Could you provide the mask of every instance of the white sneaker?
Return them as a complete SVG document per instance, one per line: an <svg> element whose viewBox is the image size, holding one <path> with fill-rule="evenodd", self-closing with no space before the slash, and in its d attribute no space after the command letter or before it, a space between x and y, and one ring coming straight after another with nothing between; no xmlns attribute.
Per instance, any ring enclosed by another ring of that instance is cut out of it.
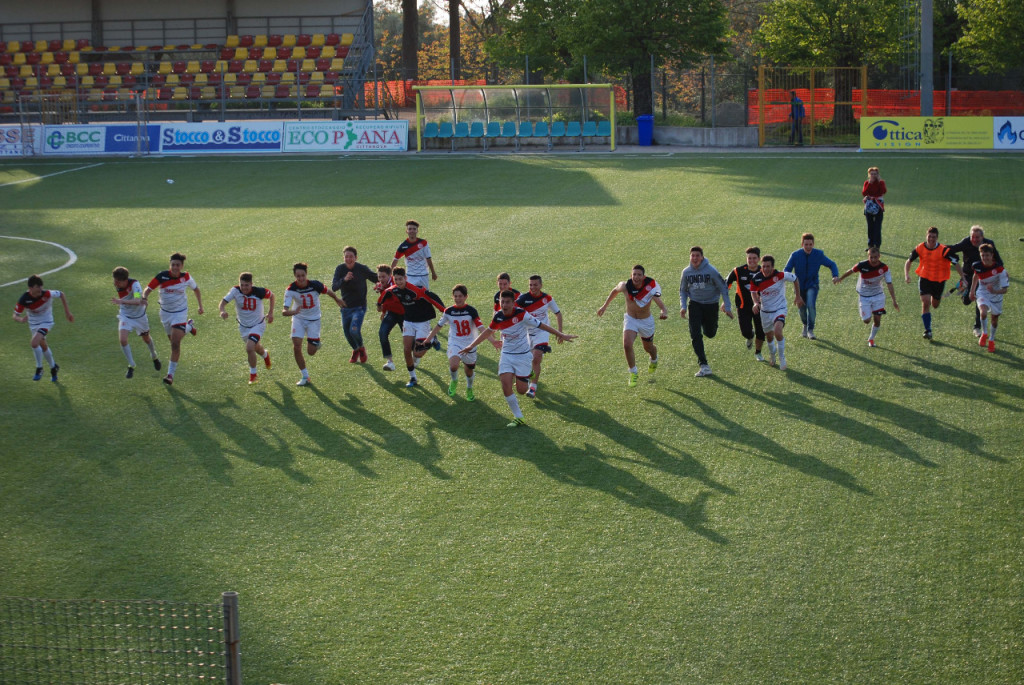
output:
<svg viewBox="0 0 1024 685"><path fill-rule="evenodd" d="M762 353L758 352L759 353L755 353L755 357L756 361L760 362L764 362L766 360L765 359Z"/></svg>
<svg viewBox="0 0 1024 685"><path fill-rule="evenodd" d="M384 371L392 371L396 370L396 368L392 360L389 359L382 367Z"/></svg>
<svg viewBox="0 0 1024 685"><path fill-rule="evenodd" d="M753 338L751 338L746 340L746 347L749 351L753 346Z"/></svg>
<svg viewBox="0 0 1024 685"><path fill-rule="evenodd" d="M785 358L784 354L780 354L779 357L779 368L782 370L786 370L787 366L786 358Z"/></svg>
<svg viewBox="0 0 1024 685"><path fill-rule="evenodd" d="M708 364L701 364L697 373L696 371L695 377L703 377L712 375L712 370Z"/></svg>
<svg viewBox="0 0 1024 685"><path fill-rule="evenodd" d="M974 327L973 330L974 337L979 338L981 337L982 333L982 331L980 327Z"/></svg>
<svg viewBox="0 0 1024 685"><path fill-rule="evenodd" d="M295 384L298 386L304 386L308 385L310 381L309 377L303 377L299 378L301 379Z"/></svg>

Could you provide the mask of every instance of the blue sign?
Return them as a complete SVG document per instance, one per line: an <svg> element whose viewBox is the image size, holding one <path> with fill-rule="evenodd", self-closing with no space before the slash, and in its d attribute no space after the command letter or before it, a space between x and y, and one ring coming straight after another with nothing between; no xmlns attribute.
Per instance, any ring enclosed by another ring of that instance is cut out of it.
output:
<svg viewBox="0 0 1024 685"><path fill-rule="evenodd" d="M279 122L248 122L244 123L199 123L165 124L161 126L160 141L160 151L165 154L182 154L240 152L272 153L282 151L282 135L283 125Z"/></svg>
<svg viewBox="0 0 1024 685"><path fill-rule="evenodd" d="M127 153L138 152L142 153L159 151L160 125L149 125L142 128L138 126L113 125L106 127L105 153Z"/></svg>

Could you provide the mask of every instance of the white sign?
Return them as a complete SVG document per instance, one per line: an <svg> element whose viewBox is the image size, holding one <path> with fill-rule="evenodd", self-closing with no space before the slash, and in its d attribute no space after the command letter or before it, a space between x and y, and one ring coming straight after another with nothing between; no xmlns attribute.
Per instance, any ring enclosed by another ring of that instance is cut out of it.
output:
<svg viewBox="0 0 1024 685"><path fill-rule="evenodd" d="M408 147L408 120L356 120L354 121L306 122L286 122L284 128L283 152L361 152L406 151Z"/></svg>
<svg viewBox="0 0 1024 685"><path fill-rule="evenodd" d="M161 125L159 152L164 154L255 153L281 153L282 126L281 122L231 122L229 123L178 123Z"/></svg>
<svg viewBox="0 0 1024 685"><path fill-rule="evenodd" d="M995 117L993 121L994 149L1007 149L1024 151L1024 117Z"/></svg>
<svg viewBox="0 0 1024 685"><path fill-rule="evenodd" d="M44 126L44 145L43 150L45 154L73 155L78 154L97 154L105 152L105 133L106 127L101 125L90 126L84 125L56 125L58 126Z"/></svg>
<svg viewBox="0 0 1024 685"><path fill-rule="evenodd" d="M24 128L20 126L0 126L0 156L20 156L33 154L41 141L40 136L42 132L42 127L27 125Z"/></svg>

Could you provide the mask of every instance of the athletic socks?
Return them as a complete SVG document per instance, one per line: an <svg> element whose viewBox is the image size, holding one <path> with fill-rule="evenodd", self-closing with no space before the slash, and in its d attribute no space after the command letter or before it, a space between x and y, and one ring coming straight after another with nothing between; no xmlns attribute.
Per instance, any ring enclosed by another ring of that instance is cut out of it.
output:
<svg viewBox="0 0 1024 685"><path fill-rule="evenodd" d="M474 375L470 375L466 377L467 389L471 389L473 386L473 382L475 377L475 373Z"/></svg>
<svg viewBox="0 0 1024 685"><path fill-rule="evenodd" d="M249 367L250 374L252 375L256 375L257 373L257 368L255 367Z"/></svg>
<svg viewBox="0 0 1024 685"><path fill-rule="evenodd" d="M176 371L178 363L171 360L168 365L168 375L173 377Z"/></svg>
<svg viewBox="0 0 1024 685"><path fill-rule="evenodd" d="M785 348L785 340L777 340L777 349L780 356L784 356ZM809 329L809 333L810 331L812 329Z"/></svg>
<svg viewBox="0 0 1024 685"><path fill-rule="evenodd" d="M777 350L775 341L769 341L768 344L769 352L774 355L774 353L775 355Z"/></svg>
<svg viewBox="0 0 1024 685"><path fill-rule="evenodd" d="M993 342L996 338L996 331L997 327L995 324L991 324L990 327L989 340Z"/></svg>
<svg viewBox="0 0 1024 685"><path fill-rule="evenodd" d="M134 367L135 365L132 352L130 346L126 344L122 346L122 351L126 358L130 367Z"/></svg>
<svg viewBox="0 0 1024 685"><path fill-rule="evenodd" d="M457 381L458 374L457 371L450 371L450 375L452 382Z"/></svg>
<svg viewBox="0 0 1024 685"><path fill-rule="evenodd" d="M520 408L517 396L515 394L505 397L507 403L512 413L515 418L523 418L522 412Z"/></svg>
<svg viewBox="0 0 1024 685"><path fill-rule="evenodd" d="M871 326L871 331L869 336L869 340L874 340L876 335L879 330L879 326Z"/></svg>
<svg viewBox="0 0 1024 685"><path fill-rule="evenodd" d="M983 318L980 323L981 323L980 327L983 334L988 335L989 331L989 322L988 318Z"/></svg>
<svg viewBox="0 0 1024 685"><path fill-rule="evenodd" d="M43 365L43 351L41 347L34 347L32 349L35 359L37 368L41 368Z"/></svg>
<svg viewBox="0 0 1024 685"><path fill-rule="evenodd" d="M151 337L150 340L146 343L148 347L151 354L151 359L157 359L158 355L155 347L155 343Z"/></svg>
<svg viewBox="0 0 1024 685"><path fill-rule="evenodd" d="M926 331L931 331L931 322L932 316L930 312L921 315L924 327Z"/></svg>
<svg viewBox="0 0 1024 685"><path fill-rule="evenodd" d="M308 368L305 368L301 370L302 379L303 378L308 380L309 379L309 375Z"/></svg>
<svg viewBox="0 0 1024 685"><path fill-rule="evenodd" d="M636 366L634 366L629 369L629 373L636 374L638 373L638 367Z"/></svg>
<svg viewBox="0 0 1024 685"><path fill-rule="evenodd" d="M52 349L48 348L43 353L43 355L49 365L51 369L56 366L53 356Z"/></svg>

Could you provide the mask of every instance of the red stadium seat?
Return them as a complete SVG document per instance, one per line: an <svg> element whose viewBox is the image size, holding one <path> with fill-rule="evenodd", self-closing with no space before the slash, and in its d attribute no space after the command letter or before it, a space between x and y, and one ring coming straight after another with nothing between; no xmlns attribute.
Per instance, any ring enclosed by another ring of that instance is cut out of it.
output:
<svg viewBox="0 0 1024 685"><path fill-rule="evenodd" d="M179 75L179 81L182 86L187 86L192 85L195 81L195 74L188 73L186 72Z"/></svg>
<svg viewBox="0 0 1024 685"><path fill-rule="evenodd" d="M68 62L69 56L68 52L64 51L55 51L54 54L54 62L59 64L63 64Z"/></svg>
<svg viewBox="0 0 1024 685"><path fill-rule="evenodd" d="M320 84L310 84L305 86L305 98L318 98L320 94L321 86Z"/></svg>
<svg viewBox="0 0 1024 685"><path fill-rule="evenodd" d="M244 61L233 59L228 62L228 71L231 73L242 73L244 66Z"/></svg>
<svg viewBox="0 0 1024 685"><path fill-rule="evenodd" d="M292 97L290 87L286 85L278 85L275 89L275 98L282 99Z"/></svg>
<svg viewBox="0 0 1024 685"><path fill-rule="evenodd" d="M258 69L260 72L267 73L273 71L273 60L267 59L261 59L258 64Z"/></svg>
<svg viewBox="0 0 1024 685"><path fill-rule="evenodd" d="M233 59L235 52L234 48L229 48L225 47L225 48L220 49L220 59L226 61Z"/></svg>
<svg viewBox="0 0 1024 685"><path fill-rule="evenodd" d="M26 54L26 63L30 65L35 65L40 63L41 59L40 53L32 52Z"/></svg>
<svg viewBox="0 0 1024 685"><path fill-rule="evenodd" d="M339 75L337 72L329 71L324 73L324 84L334 84L339 80Z"/></svg>
<svg viewBox="0 0 1024 685"><path fill-rule="evenodd" d="M316 60L316 71L328 71L330 68L331 60L328 58L321 58Z"/></svg>
<svg viewBox="0 0 1024 685"><path fill-rule="evenodd" d="M99 74L94 77L94 87L99 88L106 87L109 83L109 77L103 74Z"/></svg>
<svg viewBox="0 0 1024 685"><path fill-rule="evenodd" d="M184 61L175 61L172 65L172 71L177 74L182 74L186 72L187 68L187 63Z"/></svg>
<svg viewBox="0 0 1024 685"><path fill-rule="evenodd" d="M214 71L209 73L207 79L207 83L212 86L219 86L222 82L222 78L219 72Z"/></svg>
<svg viewBox="0 0 1024 685"><path fill-rule="evenodd" d="M266 84L274 86L278 85L281 81L282 76L281 73L275 72L271 72L266 75Z"/></svg>
<svg viewBox="0 0 1024 685"><path fill-rule="evenodd" d="M149 80L150 85L154 87L158 87L163 86L166 82L166 75L157 73L151 76Z"/></svg>
<svg viewBox="0 0 1024 685"><path fill-rule="evenodd" d="M296 46L307 46L311 45L312 41L312 36L309 34L299 34L296 38Z"/></svg>
<svg viewBox="0 0 1024 685"><path fill-rule="evenodd" d="M63 41L59 39L55 39L49 41L47 49L51 52L55 52L59 51L63 49Z"/></svg>
<svg viewBox="0 0 1024 685"><path fill-rule="evenodd" d="M291 59L286 61L287 71L293 73L297 71L299 67L299 60Z"/></svg>
<svg viewBox="0 0 1024 685"><path fill-rule="evenodd" d="M90 39L86 38L81 38L77 40L76 46L76 50L81 51L90 47Z"/></svg>
<svg viewBox="0 0 1024 685"><path fill-rule="evenodd" d="M123 76L131 72L131 63L125 62L117 62L116 65L115 70L117 74Z"/></svg>
<svg viewBox="0 0 1024 685"><path fill-rule="evenodd" d="M258 60L262 59L263 55L263 48L259 47L251 47L248 51L248 59L253 60Z"/></svg>
<svg viewBox="0 0 1024 685"><path fill-rule="evenodd" d="M200 69L202 73L212 73L216 71L216 61L212 60L204 60L200 62Z"/></svg>
<svg viewBox="0 0 1024 685"><path fill-rule="evenodd" d="M252 47L254 43L254 35L240 35L239 38L239 47L248 48Z"/></svg>
<svg viewBox="0 0 1024 685"><path fill-rule="evenodd" d="M236 84L240 86L247 86L251 83L252 79L252 75L247 73L238 73L237 77Z"/></svg>
<svg viewBox="0 0 1024 685"><path fill-rule="evenodd" d="M306 50L306 57L312 59L316 59L320 57L321 53L321 46L309 46Z"/></svg>
<svg viewBox="0 0 1024 685"><path fill-rule="evenodd" d="M292 47L288 46L278 46L277 49L277 58L280 60L286 60L291 58L293 52Z"/></svg>
<svg viewBox="0 0 1024 685"><path fill-rule="evenodd" d="M261 90L259 86L247 86L245 94L246 99L256 99L260 98Z"/></svg>
<svg viewBox="0 0 1024 685"><path fill-rule="evenodd" d="M282 45L283 41L282 35L278 34L269 34L267 41L267 47L278 47Z"/></svg>
<svg viewBox="0 0 1024 685"><path fill-rule="evenodd" d="M13 64L13 55L6 53L0 53L0 65L5 66Z"/></svg>
<svg viewBox="0 0 1024 685"><path fill-rule="evenodd" d="M325 36L325 45L338 46L341 41L340 35L335 33L330 33Z"/></svg>
<svg viewBox="0 0 1024 685"><path fill-rule="evenodd" d="M88 65L88 71L89 75L96 77L102 74L103 70L103 64L98 62L93 62Z"/></svg>
<svg viewBox="0 0 1024 685"><path fill-rule="evenodd" d="M130 88L135 88L138 82L136 76L129 73L123 76L122 81L123 86Z"/></svg>
<svg viewBox="0 0 1024 685"><path fill-rule="evenodd" d="M349 50L349 46L339 46L337 49L337 57L343 58L347 57Z"/></svg>
<svg viewBox="0 0 1024 685"><path fill-rule="evenodd" d="M158 100L170 100L173 95L173 89L168 87L161 87L158 91Z"/></svg>
<svg viewBox="0 0 1024 685"><path fill-rule="evenodd" d="M19 73L18 66L9 65L4 67L4 72L6 77L11 78L18 77Z"/></svg>
<svg viewBox="0 0 1024 685"><path fill-rule="evenodd" d="M74 64L69 63L65 63L60 66L60 74L66 77L74 76L76 72L75 70L76 68Z"/></svg>

